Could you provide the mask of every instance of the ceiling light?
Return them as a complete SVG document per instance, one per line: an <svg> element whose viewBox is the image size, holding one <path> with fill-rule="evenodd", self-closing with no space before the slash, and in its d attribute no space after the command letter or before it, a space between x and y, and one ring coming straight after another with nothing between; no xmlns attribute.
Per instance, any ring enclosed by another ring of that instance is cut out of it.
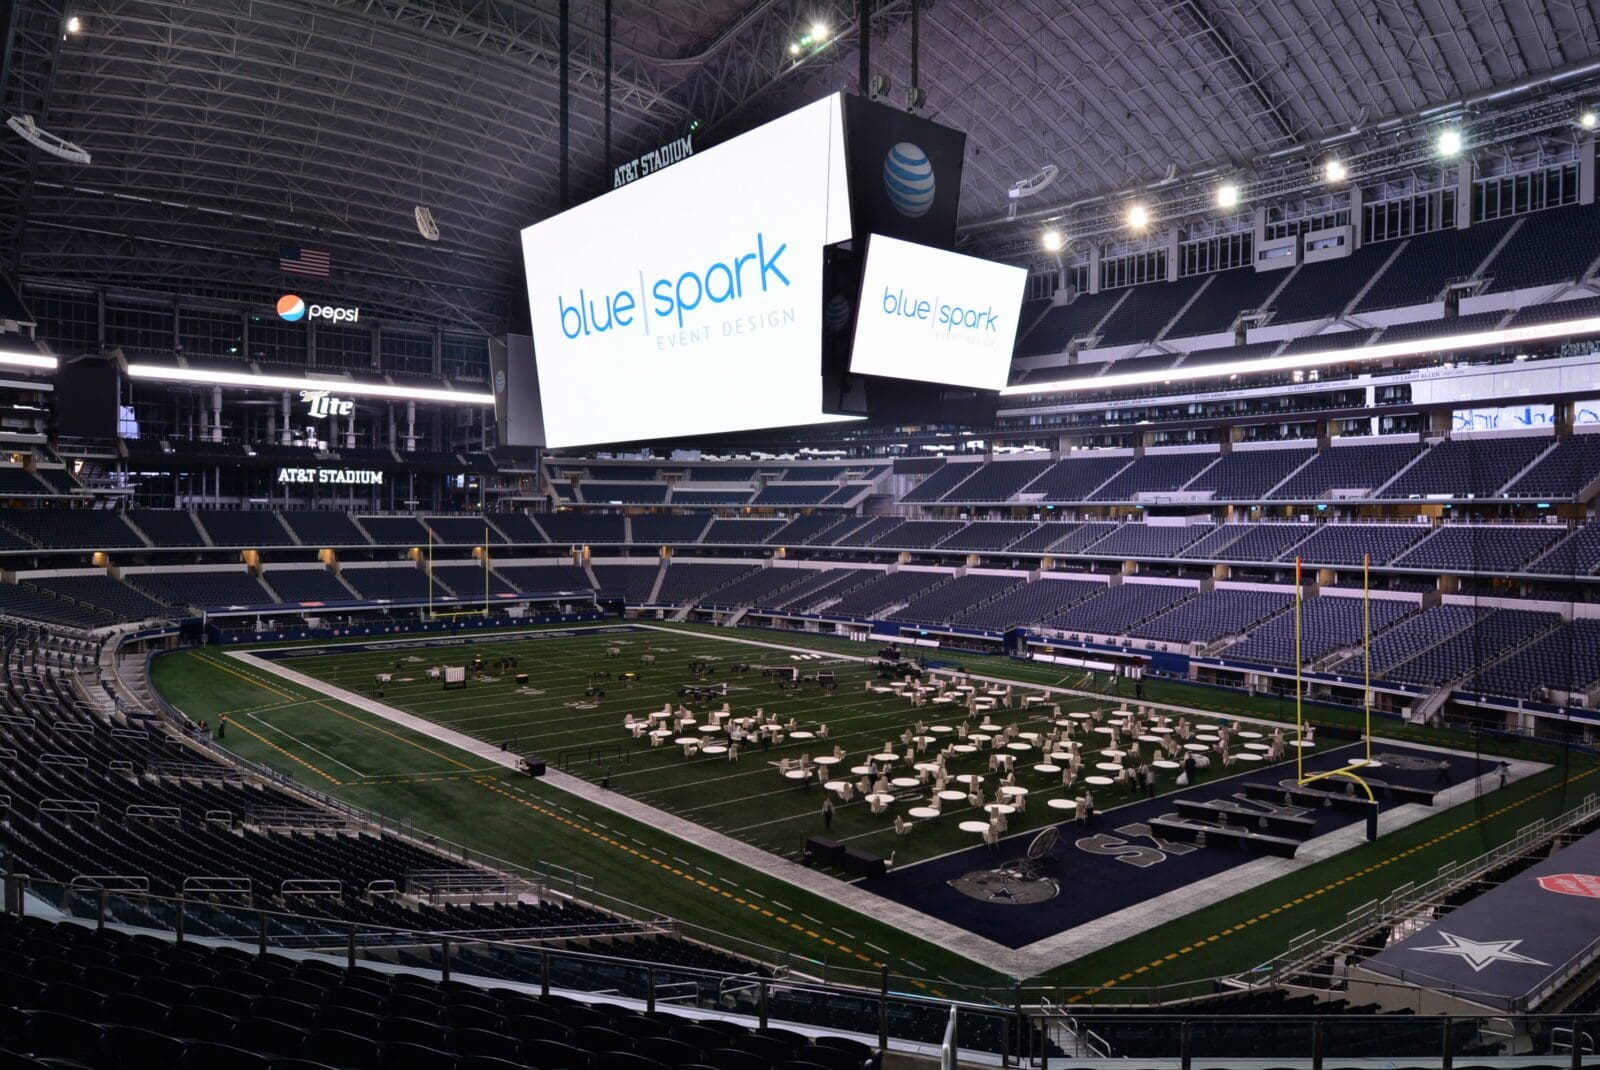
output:
<svg viewBox="0 0 1600 1070"><path fill-rule="evenodd" d="M1227 182L1218 187L1216 194L1216 200L1219 207L1225 209L1231 209L1238 205L1240 198L1239 188L1235 183Z"/></svg>
<svg viewBox="0 0 1600 1070"><path fill-rule="evenodd" d="M55 370L60 362L54 357L18 351L0 351L0 366L29 368L43 370Z"/></svg>
<svg viewBox="0 0 1600 1070"><path fill-rule="evenodd" d="M1129 226L1134 229L1143 229L1149 222L1149 212L1145 206L1136 203L1129 207L1127 213L1127 221Z"/></svg>
<svg viewBox="0 0 1600 1070"><path fill-rule="evenodd" d="M810 34L813 42L819 44L826 40L829 34L830 30L826 23L820 21L812 24Z"/></svg>
<svg viewBox="0 0 1600 1070"><path fill-rule="evenodd" d="M80 32L82 28L82 23L80 18L76 16L72 16L67 19L65 24L66 32L70 34L75 34Z"/></svg>
<svg viewBox="0 0 1600 1070"><path fill-rule="evenodd" d="M1336 183L1345 181L1348 175L1347 169L1343 162L1336 158L1331 158L1325 163L1324 172L1326 180L1331 183Z"/></svg>
<svg viewBox="0 0 1600 1070"><path fill-rule="evenodd" d="M1597 119L1597 114L1594 109L1588 108L1581 113L1579 119L1579 124L1586 129L1594 129L1600 119Z"/></svg>
<svg viewBox="0 0 1600 1070"><path fill-rule="evenodd" d="M795 56L799 55L802 46L797 42L792 42L790 45L788 50L791 56Z"/></svg>
<svg viewBox="0 0 1600 1070"><path fill-rule="evenodd" d="M1437 147L1440 154L1446 157L1452 157L1459 154L1462 149L1462 137L1459 131L1454 129L1446 129L1440 132L1437 141Z"/></svg>
<svg viewBox="0 0 1600 1070"><path fill-rule="evenodd" d="M1044 249L1052 253L1058 252L1063 248L1065 241L1061 232L1053 227L1044 231L1041 237L1041 242Z"/></svg>
<svg viewBox="0 0 1600 1070"><path fill-rule="evenodd" d="M130 378L254 389L285 390L321 390L336 391L341 395L464 404L489 405L495 400L491 393L435 388L404 387L334 378L315 378L216 371L202 371L170 366L132 362L127 368Z"/></svg>

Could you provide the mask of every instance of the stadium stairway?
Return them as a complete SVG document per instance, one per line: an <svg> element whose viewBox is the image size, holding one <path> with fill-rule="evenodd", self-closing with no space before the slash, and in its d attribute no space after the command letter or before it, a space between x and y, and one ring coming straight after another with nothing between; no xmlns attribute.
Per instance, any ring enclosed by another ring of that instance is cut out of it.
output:
<svg viewBox="0 0 1600 1070"><path fill-rule="evenodd" d="M1429 451L1426 447L1417 451L1414 456L1403 465L1392 476L1379 486L1372 489L1370 496L1375 499L1383 498L1383 491L1401 479L1411 468L1419 463L1427 456Z"/></svg>

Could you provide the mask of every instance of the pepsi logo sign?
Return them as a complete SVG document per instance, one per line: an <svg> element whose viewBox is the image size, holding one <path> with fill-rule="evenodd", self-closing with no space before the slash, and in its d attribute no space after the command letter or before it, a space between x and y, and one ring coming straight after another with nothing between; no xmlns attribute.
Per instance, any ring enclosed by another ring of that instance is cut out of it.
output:
<svg viewBox="0 0 1600 1070"><path fill-rule="evenodd" d="M288 322L295 322L308 317L313 320L323 320L336 323L343 322L355 323L359 321L359 308L334 306L322 304L308 304L296 294L287 294L280 297L277 302L276 310L280 318Z"/></svg>

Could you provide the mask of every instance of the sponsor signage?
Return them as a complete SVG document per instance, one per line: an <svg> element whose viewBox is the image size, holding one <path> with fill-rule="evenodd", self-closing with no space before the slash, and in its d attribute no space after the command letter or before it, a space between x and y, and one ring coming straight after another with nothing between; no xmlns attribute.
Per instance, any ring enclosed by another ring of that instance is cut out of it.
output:
<svg viewBox="0 0 1600 1070"><path fill-rule="evenodd" d="M338 306L326 304L308 304L297 294L286 294L278 299L276 310L280 318L288 322L297 322L303 319L327 321L333 323L359 323L359 308Z"/></svg>
<svg viewBox="0 0 1600 1070"><path fill-rule="evenodd" d="M1570 895L1593 899L1600 899L1600 875L1576 873L1565 873L1538 877L1537 882L1545 891L1566 895Z"/></svg>
<svg viewBox="0 0 1600 1070"><path fill-rule="evenodd" d="M615 167L613 174L613 189L621 187L692 156L694 151L691 133Z"/></svg>
<svg viewBox="0 0 1600 1070"><path fill-rule="evenodd" d="M385 476L381 470L341 468L305 468L288 466L279 468L277 479L278 484L291 485L311 484L348 486L359 485L383 485Z"/></svg>
<svg viewBox="0 0 1600 1070"><path fill-rule="evenodd" d="M347 416L353 414L354 404L353 400L338 397L325 390L303 390L300 391L300 401L307 405L308 414L313 418L320 418Z"/></svg>

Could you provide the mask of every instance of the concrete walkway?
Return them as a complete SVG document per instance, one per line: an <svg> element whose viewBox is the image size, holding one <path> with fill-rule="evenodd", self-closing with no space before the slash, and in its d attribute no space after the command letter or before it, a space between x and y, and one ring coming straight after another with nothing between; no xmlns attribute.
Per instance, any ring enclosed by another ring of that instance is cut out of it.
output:
<svg viewBox="0 0 1600 1070"><path fill-rule="evenodd" d="M1013 950L938 919L662 810L562 772L549 769L544 780L554 788L726 857L731 861L953 951L1002 974L1019 979L1032 977L1362 844L1365 828L1357 822L1305 843L1293 859L1259 858L1193 884ZM254 655L229 651L228 656L268 673L505 768L515 769L519 757L496 746ZM1491 790L1498 774L1490 773L1440 792L1436 806L1406 805L1380 814L1380 835L1386 835ZM824 653L830 657L863 663L877 659L763 640L629 622L646 629L680 637L687 635L798 654ZM1100 693L971 674L971 679L1061 696L1117 701ZM1124 702L1181 716L1216 718L1216 712L1164 703ZM1510 779L1518 780L1547 768L1539 763L1512 761ZM1230 715L1229 720L1278 728L1278 721ZM1116 820L1116 808L1101 813L1107 825ZM1450 752L1408 742L1404 746Z"/></svg>

